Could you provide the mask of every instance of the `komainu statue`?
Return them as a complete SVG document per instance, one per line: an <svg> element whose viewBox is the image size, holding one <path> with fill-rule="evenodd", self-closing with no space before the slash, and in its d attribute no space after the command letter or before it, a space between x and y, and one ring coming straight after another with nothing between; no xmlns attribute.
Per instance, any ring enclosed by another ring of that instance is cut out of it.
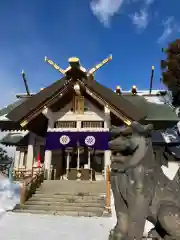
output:
<svg viewBox="0 0 180 240"><path fill-rule="evenodd" d="M145 222L147 220L153 223L155 227L149 233L149 237L160 239L180 239L180 179L178 171L175 178L171 181L165 176L161 168L162 164L159 159L155 158L152 147L151 134L153 127L152 125L148 125L144 126L134 121L131 126L122 128L112 127L111 132L111 141L109 142L109 146L112 151L111 168L111 185L114 197L117 222L114 228L110 231L109 240L118 240L123 239L134 240L134 239L138 240L142 239L144 230Z"/></svg>

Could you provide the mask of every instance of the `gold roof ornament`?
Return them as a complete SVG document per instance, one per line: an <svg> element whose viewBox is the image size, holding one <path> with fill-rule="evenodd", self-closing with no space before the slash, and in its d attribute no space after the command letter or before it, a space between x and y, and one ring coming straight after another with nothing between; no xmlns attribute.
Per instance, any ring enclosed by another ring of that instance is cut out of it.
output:
<svg viewBox="0 0 180 240"><path fill-rule="evenodd" d="M69 63L79 63L79 61L80 63L79 58L75 57L70 57L68 60Z"/></svg>
<svg viewBox="0 0 180 240"><path fill-rule="evenodd" d="M89 74L93 74L99 69L110 61L112 60L112 55L110 55L110 56L106 58L94 67L89 70L88 73Z"/></svg>
<svg viewBox="0 0 180 240"><path fill-rule="evenodd" d="M59 71L60 73L64 75L65 74L65 70L64 70L61 68L55 63L51 60L46 57L45 58L45 62L49 63L52 67Z"/></svg>
<svg viewBox="0 0 180 240"><path fill-rule="evenodd" d="M131 91L133 94L137 94L137 89L136 85L133 85Z"/></svg>
<svg viewBox="0 0 180 240"><path fill-rule="evenodd" d="M118 84L118 86L116 86L116 90L114 91L118 94L121 94L121 88Z"/></svg>
<svg viewBox="0 0 180 240"><path fill-rule="evenodd" d="M66 69L62 69L59 65L54 62L46 57L45 58L45 62L49 63L52 67L59 71L61 74L65 75L69 73L69 71L72 75L71 70L80 69L78 70L87 76L90 76L92 80L93 78L93 76L96 71L106 64L111 60L112 60L112 55L111 55L107 58L106 58L98 64L96 65L88 71L80 64L80 62L79 58L75 57L70 57L68 60L69 65Z"/></svg>

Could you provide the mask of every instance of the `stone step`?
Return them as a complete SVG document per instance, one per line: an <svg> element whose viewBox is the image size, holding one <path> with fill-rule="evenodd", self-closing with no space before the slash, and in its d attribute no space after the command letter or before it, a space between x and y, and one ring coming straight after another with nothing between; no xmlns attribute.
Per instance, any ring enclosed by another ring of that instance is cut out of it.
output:
<svg viewBox="0 0 180 240"><path fill-rule="evenodd" d="M102 212L103 211L91 212L86 212L82 211L78 212L74 211L58 211L46 210L42 210L26 209L17 209L13 211L16 212L24 214L23 213L35 214L52 215L65 216L78 217L76 216L89 217L100 217L104 216Z"/></svg>
<svg viewBox="0 0 180 240"><path fill-rule="evenodd" d="M26 202L24 206L16 206L13 212L19 212L24 213L56 215L65 216L74 216L95 217L99 217L106 216L105 205L105 181L98 182L80 181L81 182L75 181L54 180L50 181L48 180L43 182L39 189L37 189L35 194Z"/></svg>
<svg viewBox="0 0 180 240"><path fill-rule="evenodd" d="M80 181L62 180L45 180L39 189L46 193L47 192L51 193L60 192L82 192L88 192L97 194L103 192L103 194L106 190L106 182L104 181L91 181L93 182L85 181Z"/></svg>
<svg viewBox="0 0 180 240"><path fill-rule="evenodd" d="M79 212L83 211L81 212L97 212L102 211L103 213L104 207L105 206L99 207L89 206L85 207L77 206L70 205L72 206L54 205L56 206L40 205L26 205L26 204L22 207L20 208L23 210L27 209L30 210L39 210L56 211L63 211L72 212L74 211Z"/></svg>
<svg viewBox="0 0 180 240"><path fill-rule="evenodd" d="M57 203L56 202L62 203L65 202L85 203L90 203L88 204L93 203L91 204L96 203L102 203L102 205L105 201L105 199L96 199L98 198L93 199L89 198L90 199L78 198L72 197L60 198L56 199L58 198L48 197L42 197L34 196L27 201L30 202L28 201L35 202L48 202L46 203L50 202L54 203L53 202Z"/></svg>
<svg viewBox="0 0 180 240"><path fill-rule="evenodd" d="M71 198L76 199L91 200L101 200L105 199L103 195L102 197L100 196L90 196L92 195L86 196L79 196L70 194L64 195L66 194L62 195L54 195L50 194L36 193L31 197L34 198L49 198L53 199L51 198L58 199L70 199L68 198L73 199Z"/></svg>
<svg viewBox="0 0 180 240"><path fill-rule="evenodd" d="M40 206L40 205L45 207L48 206L56 207L57 206L70 207L68 206L73 207L94 207L99 208L97 207L101 208L105 206L106 205L102 203L98 203L94 202L95 203L89 202L90 203L80 202L81 203L77 202L51 202L37 201L33 201L30 199L31 200L27 201L25 205L28 206Z"/></svg>
<svg viewBox="0 0 180 240"><path fill-rule="evenodd" d="M83 192L79 192L75 191L69 192L52 192L54 193L46 192L42 191L44 190L37 189L36 192L36 194L50 195L57 196L68 196L66 195L71 196L85 196L89 197L87 196L101 197L102 195L102 197L106 194L102 192L103 193L99 193Z"/></svg>

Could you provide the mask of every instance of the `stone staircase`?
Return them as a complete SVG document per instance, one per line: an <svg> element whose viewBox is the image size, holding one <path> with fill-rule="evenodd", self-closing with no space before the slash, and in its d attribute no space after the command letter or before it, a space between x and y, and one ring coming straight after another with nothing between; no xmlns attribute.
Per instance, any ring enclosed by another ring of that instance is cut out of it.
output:
<svg viewBox="0 0 180 240"><path fill-rule="evenodd" d="M87 181L53 180L45 180L39 189L37 189L35 194L27 201L23 207L16 208L14 211L17 212L29 213L44 214L49 214L65 216L78 216L93 217L110 216L105 210L105 188L106 184L105 181L99 181L91 182Z"/></svg>

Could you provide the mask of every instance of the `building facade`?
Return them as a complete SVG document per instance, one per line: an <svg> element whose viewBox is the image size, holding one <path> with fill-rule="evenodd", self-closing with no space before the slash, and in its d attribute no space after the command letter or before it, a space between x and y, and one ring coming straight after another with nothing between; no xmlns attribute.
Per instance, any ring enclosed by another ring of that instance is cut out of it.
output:
<svg viewBox="0 0 180 240"><path fill-rule="evenodd" d="M152 91L150 95L145 91L138 91L134 92L130 91L122 92L114 91L100 84L83 68L79 65L75 67L70 60L70 65L65 73L65 77L57 81L49 87L42 89L36 94L28 95L24 95L15 103L0 111L0 129L9 133L0 141L3 145L16 146L16 151L14 165L14 169L25 169L30 171L38 166L40 161L45 170L47 179L94 180L103 180L106 176L105 171L110 164L111 152L108 148L108 142L110 137L109 129L113 126L130 125L132 121L138 121L144 124L149 123L153 123L156 129L164 129L175 125L180 120L169 103L168 97L158 91Z"/></svg>

